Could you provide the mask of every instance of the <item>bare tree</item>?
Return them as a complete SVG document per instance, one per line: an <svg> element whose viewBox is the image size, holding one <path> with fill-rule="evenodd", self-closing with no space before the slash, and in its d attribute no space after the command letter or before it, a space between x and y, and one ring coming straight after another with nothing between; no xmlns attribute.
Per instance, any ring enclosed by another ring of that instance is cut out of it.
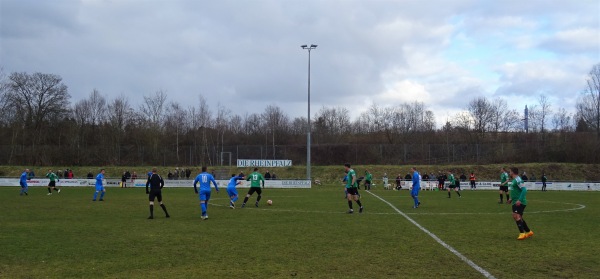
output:
<svg viewBox="0 0 600 279"><path fill-rule="evenodd" d="M469 102L467 109L471 117L473 124L473 129L482 135L487 132L493 122L495 114L493 105L484 97L477 97Z"/></svg>
<svg viewBox="0 0 600 279"><path fill-rule="evenodd" d="M574 130L573 116L572 113L566 112L568 111L564 108L560 108L554 115L552 119L553 126L553 130L555 131L562 132L569 132Z"/></svg>
<svg viewBox="0 0 600 279"><path fill-rule="evenodd" d="M89 97L89 105L91 121L90 121L92 125L100 125L105 120L106 114L106 100L100 93L97 89L93 89Z"/></svg>
<svg viewBox="0 0 600 279"><path fill-rule="evenodd" d="M153 96L144 96L144 101L140 107L140 111L147 121L156 128L160 128L160 124L163 119L165 110L164 109L167 96L165 92L161 90L155 92Z"/></svg>
<svg viewBox="0 0 600 279"><path fill-rule="evenodd" d="M33 141L39 140L41 131L44 121L52 119L63 118L69 111L69 102L70 96L67 90L67 86L62 83L62 78L58 75L38 73L31 74L14 72L9 77L7 97L8 104L15 109L26 127L31 129L35 132Z"/></svg>
<svg viewBox="0 0 600 279"><path fill-rule="evenodd" d="M119 131L123 131L130 120L132 109L127 98L125 96L121 96L116 98L109 103L107 107L108 117L108 122L115 130Z"/></svg>
<svg viewBox="0 0 600 279"><path fill-rule="evenodd" d="M598 139L600 136L600 63L595 65L594 65L588 75L587 82L587 86L584 90L583 95L579 99L577 103L577 113L580 119L590 128L596 131Z"/></svg>
<svg viewBox="0 0 600 279"><path fill-rule="evenodd" d="M546 126L546 122L549 117L552 113L551 106L548 99L545 95L540 95L538 101L539 107L538 116L539 120L540 130L541 133L545 133Z"/></svg>

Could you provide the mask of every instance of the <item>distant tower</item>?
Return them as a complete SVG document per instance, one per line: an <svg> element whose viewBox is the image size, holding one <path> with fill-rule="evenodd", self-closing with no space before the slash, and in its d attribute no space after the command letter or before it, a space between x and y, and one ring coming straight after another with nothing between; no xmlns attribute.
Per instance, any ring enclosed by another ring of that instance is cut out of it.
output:
<svg viewBox="0 0 600 279"><path fill-rule="evenodd" d="M524 128L526 133L528 133L529 123L528 124L529 119L528 112L528 108L526 104L524 112Z"/></svg>

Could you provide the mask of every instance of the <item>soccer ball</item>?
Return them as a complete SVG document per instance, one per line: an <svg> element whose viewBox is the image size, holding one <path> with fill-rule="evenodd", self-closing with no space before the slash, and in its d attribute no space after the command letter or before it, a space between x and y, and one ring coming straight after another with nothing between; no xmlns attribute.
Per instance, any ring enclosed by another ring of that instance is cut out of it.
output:
<svg viewBox="0 0 600 279"><path fill-rule="evenodd" d="M272 200L267 200L267 204L270 205L272 205L273 201L272 203Z"/></svg>

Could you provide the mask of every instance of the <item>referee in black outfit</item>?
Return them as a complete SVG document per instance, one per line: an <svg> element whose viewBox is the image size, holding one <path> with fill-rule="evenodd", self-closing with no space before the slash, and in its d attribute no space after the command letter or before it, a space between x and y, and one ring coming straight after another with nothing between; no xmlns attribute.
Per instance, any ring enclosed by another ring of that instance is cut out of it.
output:
<svg viewBox="0 0 600 279"><path fill-rule="evenodd" d="M166 215L166 219L170 217L165 206L162 201L162 195L161 190L164 186L164 181L161 176L157 174L157 169L155 166L152 170L152 175L148 179L146 185L146 194L149 194L149 201L150 215L147 219L154 219L153 213L154 207L154 201L156 197ZM150 191L149 187L150 185Z"/></svg>

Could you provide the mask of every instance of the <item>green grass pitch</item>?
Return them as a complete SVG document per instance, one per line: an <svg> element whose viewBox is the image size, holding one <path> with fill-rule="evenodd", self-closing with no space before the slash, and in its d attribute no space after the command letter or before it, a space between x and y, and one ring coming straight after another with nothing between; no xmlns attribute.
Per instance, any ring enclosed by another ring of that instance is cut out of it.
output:
<svg viewBox="0 0 600 279"><path fill-rule="evenodd" d="M265 189L260 208L254 208L255 196L251 198L247 208L229 209L225 190L218 194L213 191L208 220L201 220L197 197L192 188L167 188L163 189L164 201L172 217L167 220L159 206L155 206L155 220L148 220L148 200L143 189L107 188L106 202L92 202L93 188L63 188L61 193L48 196L46 188L30 187L29 196L20 196L18 187L0 187L0 278L372 278L483 278L482 274L465 263L385 203L365 191L361 191L365 213L346 214L347 206L341 186L327 185L309 189ZM422 207L414 210L408 191L390 191L377 188L371 192L389 202L479 266L498 278L596 278L600 272L600 222L600 192L529 192L525 218L535 234L532 238L517 242L518 230L510 214L510 205L497 204L498 191L464 191L462 200L453 195L450 200L444 192L421 192ZM266 206L266 199L273 199L273 206Z"/></svg>

